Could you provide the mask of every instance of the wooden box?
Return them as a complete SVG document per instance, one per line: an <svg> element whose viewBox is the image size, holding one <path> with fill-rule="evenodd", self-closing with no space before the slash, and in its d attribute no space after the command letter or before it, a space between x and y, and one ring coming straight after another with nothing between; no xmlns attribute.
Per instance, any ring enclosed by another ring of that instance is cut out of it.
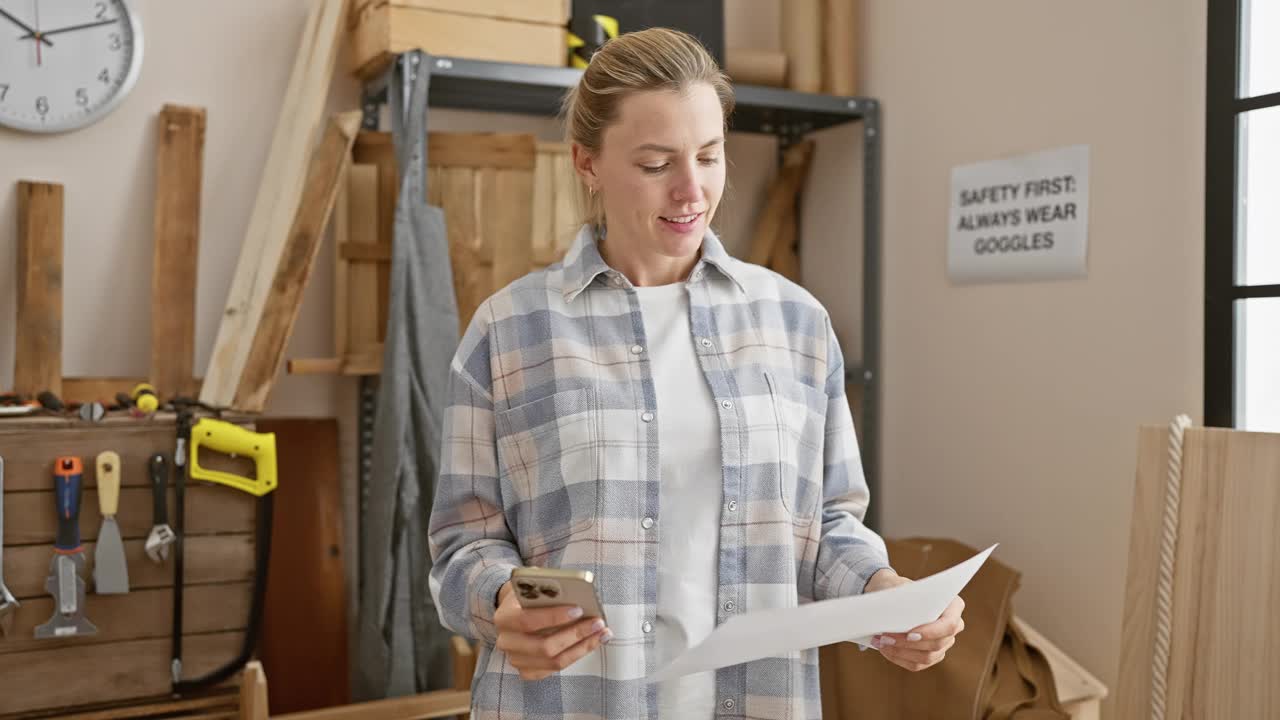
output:
<svg viewBox="0 0 1280 720"><path fill-rule="evenodd" d="M564 66L567 55L567 9L563 0L479 0L471 3L460 0L370 0L361 7L352 9L350 30L352 66L356 75L367 78L384 70L396 54L420 48L432 54L479 60L557 66Z"/></svg>
<svg viewBox="0 0 1280 720"><path fill-rule="evenodd" d="M153 506L147 462L154 453L164 453L172 466L176 428L173 415L145 420L114 416L96 424L53 418L0 420L0 455L4 460L3 580L20 602L11 633L0 640L0 717L159 697L169 693L174 551L162 565L151 562L143 548L153 522ZM227 663L238 654L248 618L255 557L256 498L223 486L189 482L185 494L186 526L183 660L185 678L195 678ZM80 525L86 560L86 617L99 628L96 636L36 641L33 628L50 620L54 600L43 588L50 569L56 524L52 475L55 457L78 455L84 464ZM110 449L121 455L121 486L118 515L128 565L130 592L125 595L95 595L91 584L95 541L101 525L94 470L96 455ZM243 458L230 469L210 455L207 464L244 473ZM171 486L169 523L173 524L173 492Z"/></svg>

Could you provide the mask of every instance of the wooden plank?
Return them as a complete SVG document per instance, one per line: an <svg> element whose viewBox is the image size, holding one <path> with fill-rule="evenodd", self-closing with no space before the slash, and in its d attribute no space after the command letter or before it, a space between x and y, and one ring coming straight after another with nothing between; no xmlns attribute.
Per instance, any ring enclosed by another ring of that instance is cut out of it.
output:
<svg viewBox="0 0 1280 720"><path fill-rule="evenodd" d="M563 26L521 22L391 5L377 5L361 13L359 21L351 36L351 65L355 73L364 78L370 78L383 71L397 54L420 48L432 54L480 60L554 66L564 66L567 31Z"/></svg>
<svg viewBox="0 0 1280 720"><path fill-rule="evenodd" d="M389 0L390 4L402 7L437 10L466 15L473 15L525 22L564 26L569 22L569 3L565 0ZM354 28L359 22L359 13L380 5L388 4L388 0L357 0L349 25Z"/></svg>
<svg viewBox="0 0 1280 720"><path fill-rule="evenodd" d="M369 164L377 166L377 242L392 248L395 215L399 189L399 181L394 146L390 133L361 130L352 153L356 164ZM376 321L377 335L374 340L380 342L385 341L385 330L387 323L390 286L390 265L377 267L377 316Z"/></svg>
<svg viewBox="0 0 1280 720"><path fill-rule="evenodd" d="M267 680L260 661L252 659L246 666L242 672L240 692L240 720L267 720L269 715Z"/></svg>
<svg viewBox="0 0 1280 720"><path fill-rule="evenodd" d="M115 703L105 705L98 704L92 709L80 710L68 715L59 712L56 716L63 720L138 720L155 717L181 715L182 720L191 720L191 716L183 713L223 709L228 711L237 707L237 696L232 692L225 689L218 689L213 695L183 700L173 700L167 695L162 698L129 701L125 706ZM49 717L44 714L22 714L22 718Z"/></svg>
<svg viewBox="0 0 1280 720"><path fill-rule="evenodd" d="M359 243L352 243L348 242L339 246L339 255L344 261L353 262L390 262L392 258L391 248L384 245Z"/></svg>
<svg viewBox="0 0 1280 720"><path fill-rule="evenodd" d="M530 272L533 258L531 242L533 214L533 173L531 168L527 170L499 170L482 173L480 226L484 245L492 248L492 275L489 290L490 295ZM534 153L530 145L530 159Z"/></svg>
<svg viewBox="0 0 1280 720"><path fill-rule="evenodd" d="M824 56L823 91L830 94L845 96L857 95L857 85L858 9L856 0L822 0L824 38L823 49Z"/></svg>
<svg viewBox="0 0 1280 720"><path fill-rule="evenodd" d="M110 450L121 455L121 487L150 488L148 465L151 456L158 452L165 454L172 471L172 456L176 440L176 429L173 424L113 417L101 423L89 424L79 421L64 428L51 427L37 431L12 427L7 423L0 423L0 447L4 447L6 492L52 489L53 463L58 456L76 455L85 460L84 485L88 489L96 486L96 469L91 461L100 452ZM246 474L252 471L252 463L242 458L233 459L221 454L201 455L202 465Z"/></svg>
<svg viewBox="0 0 1280 720"><path fill-rule="evenodd" d="M310 154L324 117L324 108L336 58L346 0L321 0L312 5L278 119L274 136L219 328L200 399L208 405L230 407L235 400L268 301L298 207L301 203Z"/></svg>
<svg viewBox="0 0 1280 720"><path fill-rule="evenodd" d="M727 48L725 70L735 83L783 87L787 87L787 76L788 60L785 52L750 48Z"/></svg>
<svg viewBox="0 0 1280 720"><path fill-rule="evenodd" d="M20 181L18 185L17 311L14 375L13 392L34 396L45 389L61 396L62 369L63 243L64 190L61 184Z"/></svg>
<svg viewBox="0 0 1280 720"><path fill-rule="evenodd" d="M264 410L272 385L283 364L285 350L300 308L303 292L309 279L340 184L345 181L345 172L351 157L351 148L360 127L361 112L353 111L338 114L332 119L324 137L312 156L302 199L263 308L250 351L232 405L239 410L258 412Z"/></svg>
<svg viewBox="0 0 1280 720"><path fill-rule="evenodd" d="M553 237L555 241L555 261L559 260L570 246L584 220L582 210L579 206L580 181L577 176L569 153L565 152L556 160L554 172L555 194L553 220L554 224Z"/></svg>
<svg viewBox="0 0 1280 720"><path fill-rule="evenodd" d="M253 532L256 498L225 487L190 483L186 490L186 532L190 535ZM56 527L54 495L50 481L50 491L37 492L5 493L4 543L7 557L10 547L20 545L53 545ZM151 489L137 488L121 489L117 521L124 539L145 538L151 530L153 518ZM83 491L80 523L82 539L94 538L101 525L96 489ZM170 520L176 518L170 492Z"/></svg>
<svg viewBox="0 0 1280 720"><path fill-rule="evenodd" d="M1152 655L1155 640L1156 592L1158 575L1162 516L1165 502L1165 488L1167 480L1167 453L1169 432L1167 427L1147 426L1140 429L1137 441L1137 470L1131 516L1128 563L1122 626L1120 670L1113 706L1116 717L1148 717L1151 697Z"/></svg>
<svg viewBox="0 0 1280 720"><path fill-rule="evenodd" d="M189 535L185 540L184 578L188 586L215 583L247 582L252 580L255 563L254 536L250 534ZM53 553L51 545L27 545L5 548L4 558L6 583L14 595L21 601L46 595L44 581L48 574ZM154 563L145 554L145 539L138 538L124 541L126 559L129 569L131 591L173 587L172 550L169 559L163 563ZM93 576L95 542L90 538L84 543L86 562L86 577Z"/></svg>
<svg viewBox="0 0 1280 720"><path fill-rule="evenodd" d="M1172 619L1165 716L1209 719L1280 716L1280 694L1273 681L1280 673L1280 622L1275 618L1276 588L1280 587L1280 479L1280 435L1193 427L1185 432L1172 603ZM1122 666L1115 705L1128 717L1144 717L1150 708L1156 619L1156 592L1165 502L1167 430L1145 427L1141 434L1122 640Z"/></svg>
<svg viewBox="0 0 1280 720"><path fill-rule="evenodd" d="M536 140L533 135L525 133L459 133L429 132L428 137L428 164L437 167L460 167L522 170L533 171L536 164Z"/></svg>
<svg viewBox="0 0 1280 720"><path fill-rule="evenodd" d="M532 247L532 269L543 267L554 262L554 202L556 189L554 184L555 172L554 164L558 153L546 143L537 143L537 157L534 171L530 243Z"/></svg>
<svg viewBox="0 0 1280 720"><path fill-rule="evenodd" d="M0 656L0 675L8 688L23 688L22 692L0 692L0 713L14 713L50 708L63 708L86 703L152 697L169 691L170 639L163 638L77 647L66 647ZM231 632L203 635L184 635L183 648L184 674L191 678L216 669L236 656L242 643L242 632Z"/></svg>
<svg viewBox="0 0 1280 720"><path fill-rule="evenodd" d="M349 167L348 176L350 223L350 244L377 248L389 258L391 254L391 243L379 244L381 219L379 212L379 167L373 164L357 163ZM389 269L358 263L348 267L350 305L342 310L348 314L348 343L342 353L349 353L355 348L378 342L384 331L379 325L379 273Z"/></svg>
<svg viewBox="0 0 1280 720"><path fill-rule="evenodd" d="M136 590L131 587L129 594L111 595L93 595L91 576L86 576L90 591L86 596L85 615L98 629L98 634L89 637L46 640L35 640L34 629L49 620L54 610L54 598L48 594L24 600L16 618L14 630L0 645L0 658L8 654L156 638L170 638L172 630L173 593L170 588ZM247 626L251 592L251 583L186 586L183 594L184 612L184 632L193 634L240 630Z"/></svg>
<svg viewBox="0 0 1280 720"><path fill-rule="evenodd" d="M133 377L81 377L77 378L65 377L61 380L63 388L60 397L66 404L93 402L114 403L116 393L121 392L128 394L140 383L149 382L147 378ZM197 382L188 378L188 386Z"/></svg>
<svg viewBox="0 0 1280 720"><path fill-rule="evenodd" d="M349 344L349 310L350 304L349 285L351 264L340 252L343 247L350 243L351 224L350 213L350 165L348 165L348 174L339 185L333 212L335 252L333 262L334 271L333 286L334 299L333 312L334 354L339 355L345 354Z"/></svg>
<svg viewBox="0 0 1280 720"><path fill-rule="evenodd" d="M340 358L311 358L289 359L287 370L289 374L304 375L339 375L356 376L380 374L384 344L374 343Z"/></svg>
<svg viewBox="0 0 1280 720"><path fill-rule="evenodd" d="M339 438L337 419L262 419L257 430L275 434L280 477L276 503L290 511L276 516L272 534L272 551L259 652L267 676L271 679L270 708L272 714L295 712L350 703L345 561L343 556L342 489L338 452ZM301 647L324 647L324 653L298 653Z"/></svg>
<svg viewBox="0 0 1280 720"><path fill-rule="evenodd" d="M782 227L789 212L794 215L798 192L803 184L814 145L812 141L804 141L793 146L786 151L783 164L769 189L765 206L757 219L747 260L753 264L769 266L781 235Z"/></svg>
<svg viewBox="0 0 1280 720"><path fill-rule="evenodd" d="M161 398L193 394L194 343L198 254L206 115L205 108L165 105L160 114L155 200L152 282L150 379Z"/></svg>
<svg viewBox="0 0 1280 720"><path fill-rule="evenodd" d="M299 713L276 716L277 720L426 720L451 717L470 711L470 692L457 690L442 690L417 695L387 699Z"/></svg>
<svg viewBox="0 0 1280 720"><path fill-rule="evenodd" d="M822 91L822 40L823 36L821 0L789 0L786 12L781 13L781 30L783 46L788 57L789 87L794 91L817 93Z"/></svg>
<svg viewBox="0 0 1280 720"><path fill-rule="evenodd" d="M441 168L441 201L444 211L460 330L466 328L475 310L487 295L486 289L491 285L491 269L480 252L480 236L477 224L476 171L470 168Z"/></svg>

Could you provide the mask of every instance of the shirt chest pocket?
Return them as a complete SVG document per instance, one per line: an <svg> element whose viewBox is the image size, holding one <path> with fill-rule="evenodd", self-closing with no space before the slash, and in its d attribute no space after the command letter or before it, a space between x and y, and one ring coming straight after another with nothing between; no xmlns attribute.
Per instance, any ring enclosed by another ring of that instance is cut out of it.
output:
<svg viewBox="0 0 1280 720"><path fill-rule="evenodd" d="M821 504L822 488L824 473L824 445L827 396L823 392L799 382L767 371L765 377L775 418L778 447L778 473L781 502L798 525L812 520Z"/></svg>
<svg viewBox="0 0 1280 720"><path fill-rule="evenodd" d="M508 519L525 557L590 528L596 521L598 496L597 484L600 476L599 411L593 388L587 387L558 393L497 413L496 421L499 469L507 499Z"/></svg>

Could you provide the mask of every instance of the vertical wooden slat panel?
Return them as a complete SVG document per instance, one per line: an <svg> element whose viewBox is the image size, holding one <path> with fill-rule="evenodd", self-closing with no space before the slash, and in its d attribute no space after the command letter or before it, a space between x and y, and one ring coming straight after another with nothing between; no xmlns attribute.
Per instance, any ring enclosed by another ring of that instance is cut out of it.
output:
<svg viewBox="0 0 1280 720"><path fill-rule="evenodd" d="M379 323L379 266L387 263L355 262L349 265L349 287L350 305L345 308L335 308L335 312L348 312L348 354L366 350L379 342L384 330ZM352 166L349 172L350 241L354 244L373 246L378 244L383 220L379 212L379 168L371 164L358 163Z"/></svg>
<svg viewBox="0 0 1280 720"><path fill-rule="evenodd" d="M64 189L59 183L18 182L17 330L15 350L14 391L34 395L45 390L61 395L62 307Z"/></svg>
<svg viewBox="0 0 1280 720"><path fill-rule="evenodd" d="M486 244L493 248L493 262L490 292L495 292L528 273L531 269L533 250L530 240L533 232L533 173L521 170L498 170L481 196L486 218L485 226Z"/></svg>
<svg viewBox="0 0 1280 720"><path fill-rule="evenodd" d="M489 284L486 277L488 270L476 250L478 230L475 224L475 170L468 168L446 168L441 170L441 201L445 212L455 290L457 300L460 333L466 328L476 308L483 298L476 299Z"/></svg>
<svg viewBox="0 0 1280 720"><path fill-rule="evenodd" d="M160 112L154 218L150 380L163 398L190 394L195 390L192 378L194 350L195 310L204 144L206 129L206 111L202 108L167 105Z"/></svg>

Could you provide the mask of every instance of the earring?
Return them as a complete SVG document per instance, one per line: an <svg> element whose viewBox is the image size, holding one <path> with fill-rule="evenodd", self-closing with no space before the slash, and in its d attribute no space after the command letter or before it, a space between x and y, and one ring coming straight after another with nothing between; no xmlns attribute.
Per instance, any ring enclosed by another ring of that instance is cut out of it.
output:
<svg viewBox="0 0 1280 720"><path fill-rule="evenodd" d="M589 193L592 198L594 198L596 192L596 188L592 185L590 186L589 187Z"/></svg>

